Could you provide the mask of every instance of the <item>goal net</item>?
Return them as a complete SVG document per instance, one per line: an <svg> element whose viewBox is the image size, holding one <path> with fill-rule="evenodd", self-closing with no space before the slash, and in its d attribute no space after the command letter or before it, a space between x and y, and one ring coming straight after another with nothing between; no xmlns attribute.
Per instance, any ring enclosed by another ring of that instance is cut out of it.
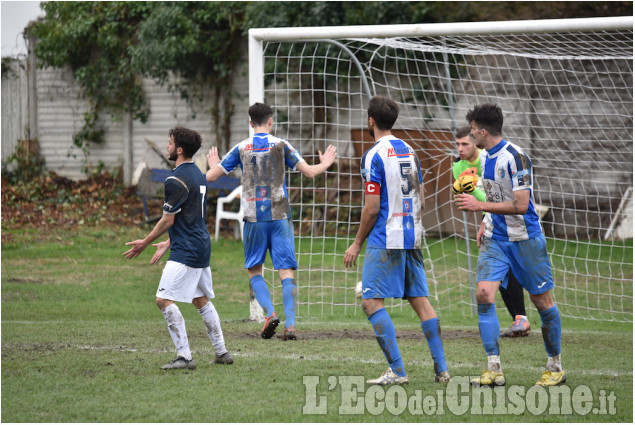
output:
<svg viewBox="0 0 635 425"><path fill-rule="evenodd" d="M362 314L354 287L361 278L363 249L356 268L345 270L342 257L358 230L363 200L359 158L374 143L367 133L366 107L372 95L388 95L401 106L393 134L411 144L419 156L424 176L425 202L423 249L431 300L438 313L450 308L468 316L475 313L474 285L478 251L474 241L481 214L461 212L452 205L452 163L457 155L454 145L455 128L468 124L464 115L476 104L497 103L504 112L503 137L525 148L534 165L534 194L542 216L556 287L554 294L562 316L594 320L632 322L633 297L632 198L633 173L633 26L632 17L565 20L351 27L251 29L250 34L250 104L261 100L274 108L274 134L290 141L310 164L320 161L317 152L332 144L338 148L338 162L323 175L309 180L290 170L287 179L296 235L298 298L298 316L307 318L341 314ZM265 275L276 305L282 305L280 280L268 262ZM388 309L403 308L404 301L387 302ZM505 309L499 296L496 307Z"/></svg>

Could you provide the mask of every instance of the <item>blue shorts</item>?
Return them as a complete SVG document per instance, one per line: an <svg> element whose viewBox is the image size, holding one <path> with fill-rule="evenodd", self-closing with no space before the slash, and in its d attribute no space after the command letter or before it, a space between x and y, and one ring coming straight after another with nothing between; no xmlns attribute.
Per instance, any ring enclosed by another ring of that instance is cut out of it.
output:
<svg viewBox="0 0 635 425"><path fill-rule="evenodd" d="M422 254L421 249L389 249L367 248L362 271L362 299L387 298L428 297L428 290Z"/></svg>
<svg viewBox="0 0 635 425"><path fill-rule="evenodd" d="M477 268L477 281L500 281L502 287L506 289L508 273L511 271L518 282L531 294L536 295L544 293L554 288L551 266L548 256L545 236L541 236L523 241L512 242L496 240L484 237L481 244Z"/></svg>
<svg viewBox="0 0 635 425"><path fill-rule="evenodd" d="M255 266L264 264L267 251L269 251L273 265L275 269L298 269L294 246L294 236L293 225L291 219L283 219L281 220L259 222L245 222L243 231L244 233L244 244L245 268L250 268Z"/></svg>

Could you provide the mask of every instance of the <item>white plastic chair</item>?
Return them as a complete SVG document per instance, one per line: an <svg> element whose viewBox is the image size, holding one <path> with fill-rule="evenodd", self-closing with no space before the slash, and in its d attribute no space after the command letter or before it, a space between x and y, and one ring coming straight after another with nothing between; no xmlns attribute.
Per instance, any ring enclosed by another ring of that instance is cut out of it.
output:
<svg viewBox="0 0 635 425"><path fill-rule="evenodd" d="M240 234L241 241L243 238L243 207L240 198L242 194L242 185L239 185L228 195L224 197L219 197L217 200L216 223L215 228L215 240L218 240L221 219L234 220L238 221L238 225ZM237 198L239 197L240 207L238 212L226 211L223 209L225 204L230 204Z"/></svg>

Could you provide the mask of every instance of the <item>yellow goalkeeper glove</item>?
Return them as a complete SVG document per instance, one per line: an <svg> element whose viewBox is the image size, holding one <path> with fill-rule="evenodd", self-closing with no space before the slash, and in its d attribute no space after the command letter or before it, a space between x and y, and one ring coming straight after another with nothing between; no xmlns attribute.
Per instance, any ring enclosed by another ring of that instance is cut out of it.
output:
<svg viewBox="0 0 635 425"><path fill-rule="evenodd" d="M452 186L452 190L454 194L467 193L472 193L476 188L476 183L473 177L469 176L461 176L456 179Z"/></svg>
<svg viewBox="0 0 635 425"><path fill-rule="evenodd" d="M476 189L476 185L478 181L477 168L473 167L466 170L462 173L459 176L455 181L452 186L452 190L454 194L465 193L472 193Z"/></svg>

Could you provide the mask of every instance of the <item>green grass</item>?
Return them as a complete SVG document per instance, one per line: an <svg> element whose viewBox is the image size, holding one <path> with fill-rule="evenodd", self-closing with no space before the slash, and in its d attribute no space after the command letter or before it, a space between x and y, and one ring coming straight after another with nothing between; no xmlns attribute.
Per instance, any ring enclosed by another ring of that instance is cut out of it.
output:
<svg viewBox="0 0 635 425"><path fill-rule="evenodd" d="M376 377L386 369L386 363L365 317L352 297L350 287L340 290L351 306L345 309L301 308L297 324L301 340L286 343L277 338L265 341L258 336L260 325L247 321L248 307L247 275L242 266L242 243L225 239L213 243L212 268L216 296L214 303L221 317L227 345L236 360L233 366L208 364L214 354L195 307L181 304L198 369L191 371L161 371L158 367L174 357L174 349L162 317L153 301L162 265L149 266L151 249L135 260L123 261L124 243L145 234L147 229L90 228L75 232L4 232L2 247L2 422L632 422L633 418L633 324L563 318L563 361L570 390L589 388L594 407L599 407L603 395L615 395L616 414L550 414L548 410L536 416L527 408L519 414L480 414L475 402L466 413L457 416L450 410L454 398L445 385L433 383L429 352L418 323L409 308L397 306L390 310L398 332L398 340L411 383L407 387L385 393L395 395L398 390L410 401L443 398L444 412L429 416L408 408L396 414L371 402L371 392L354 393L371 404L362 406L363 414L339 414L350 394L340 385L350 376L354 380ZM446 356L453 376L459 380L477 374L486 365L475 319L466 308L444 308L441 316ZM539 376L546 361L538 315L530 308L533 333L527 338L500 341L508 391L515 385L528 391ZM326 407L326 414L304 414L303 407L315 406L311 394ZM318 379L315 392L303 384L303 379ZM502 327L510 320L505 311L499 311ZM302 291L303 279L316 278L308 273L297 278ZM347 247L339 240L337 250Z"/></svg>

